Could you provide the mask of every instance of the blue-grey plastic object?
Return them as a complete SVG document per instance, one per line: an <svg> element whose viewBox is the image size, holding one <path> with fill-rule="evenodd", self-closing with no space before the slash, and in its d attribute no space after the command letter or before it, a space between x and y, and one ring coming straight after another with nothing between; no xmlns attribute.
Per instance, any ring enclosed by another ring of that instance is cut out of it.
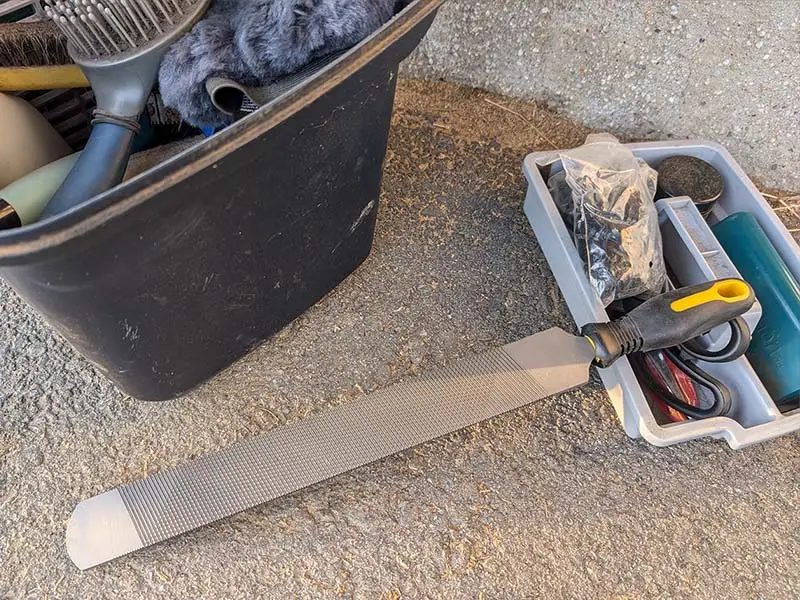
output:
<svg viewBox="0 0 800 600"><path fill-rule="evenodd" d="M744 279L752 286L762 307L762 317L752 336L752 340L747 356L777 405L796 404L800 399L800 287L758 223L754 215L744 212L733 214L714 226L712 230Z"/></svg>
<svg viewBox="0 0 800 600"><path fill-rule="evenodd" d="M132 129L115 124L102 122L94 125L88 142L76 164L44 209L41 219L52 217L77 206L88 199L113 187L122 181L128 162L135 133Z"/></svg>

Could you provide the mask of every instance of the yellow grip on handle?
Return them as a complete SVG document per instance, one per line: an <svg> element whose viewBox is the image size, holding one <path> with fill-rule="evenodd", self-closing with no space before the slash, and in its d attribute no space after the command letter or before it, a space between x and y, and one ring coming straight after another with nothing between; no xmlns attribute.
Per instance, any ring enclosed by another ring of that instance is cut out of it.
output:
<svg viewBox="0 0 800 600"><path fill-rule="evenodd" d="M712 329L742 315L752 307L755 297L749 285L742 280L730 278L677 289L662 294L648 300L625 315L609 323L589 323L582 328L582 335L589 338L595 350L596 362L603 367L609 366L621 356L634 353L677 346L695 338Z"/></svg>
<svg viewBox="0 0 800 600"><path fill-rule="evenodd" d="M750 287L744 282L738 279L727 279L717 281L709 289L673 301L670 306L673 311L678 312L683 312L714 301L722 301L730 304L744 301L751 297L752 291Z"/></svg>

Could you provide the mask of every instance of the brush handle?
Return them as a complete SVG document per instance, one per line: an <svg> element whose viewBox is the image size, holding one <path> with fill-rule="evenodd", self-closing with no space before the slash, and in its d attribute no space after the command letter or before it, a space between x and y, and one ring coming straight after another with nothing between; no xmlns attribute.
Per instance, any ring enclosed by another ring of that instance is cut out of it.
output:
<svg viewBox="0 0 800 600"><path fill-rule="evenodd" d="M50 65L35 67L6 67L0 68L0 92L13 92L75 88L85 88L90 86L82 70L76 65Z"/></svg>
<svg viewBox="0 0 800 600"><path fill-rule="evenodd" d="M72 170L45 208L42 214L43 219L62 213L115 186L122 180L127 166L135 133L129 128L109 123L96 123L86 146L77 162Z"/></svg>

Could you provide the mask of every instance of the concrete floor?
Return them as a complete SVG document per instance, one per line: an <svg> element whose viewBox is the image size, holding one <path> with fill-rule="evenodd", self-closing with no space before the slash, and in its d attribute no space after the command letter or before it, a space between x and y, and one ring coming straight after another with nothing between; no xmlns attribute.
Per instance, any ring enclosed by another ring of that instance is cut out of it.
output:
<svg viewBox="0 0 800 600"><path fill-rule="evenodd" d="M800 1L791 0L448 0L427 37L406 68L411 75L458 82L508 95L545 102L561 114L591 126L654 139L698 137L716 140L726 145L748 171L758 173L772 185L800 189L800 171L797 167L800 144Z"/></svg>
<svg viewBox="0 0 800 600"><path fill-rule="evenodd" d="M786 599L800 596L800 467L800 438L795 434L735 453L722 442L708 440L662 449L625 437L599 383L452 435L207 528L82 573L67 558L63 542L66 520L78 500L312 413L424 370L555 325L573 327L550 271L520 208L525 186L519 167L530 149L580 144L586 129L529 104L453 86L405 82L400 87L373 255L352 277L271 341L188 397L164 404L146 404L122 396L5 287L0 285L0 354L0 598L345 598L398 600L402 598L702 598Z"/></svg>

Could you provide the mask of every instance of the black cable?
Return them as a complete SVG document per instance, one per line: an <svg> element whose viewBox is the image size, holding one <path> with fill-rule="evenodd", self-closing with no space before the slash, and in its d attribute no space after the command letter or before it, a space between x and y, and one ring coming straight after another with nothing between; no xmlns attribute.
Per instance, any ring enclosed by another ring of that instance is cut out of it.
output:
<svg viewBox="0 0 800 600"><path fill-rule="evenodd" d="M697 339L688 341L680 346L681 350L693 358L699 360L716 363L731 362L743 356L749 347L751 340L751 334L750 329L745 320L741 316L729 322L731 329L731 338L729 342L723 349L713 352L707 350L701 347L697 341Z"/></svg>
<svg viewBox="0 0 800 600"><path fill-rule="evenodd" d="M712 406L705 409L691 405L675 395L652 376L645 362L643 354L639 353L634 354L629 357L632 362L641 382L669 406L692 418L702 419L726 415L730 410L732 403L730 391L727 386L703 370L691 361L684 360L675 349L668 349L663 351L682 371L696 383L710 391L713 398Z"/></svg>

